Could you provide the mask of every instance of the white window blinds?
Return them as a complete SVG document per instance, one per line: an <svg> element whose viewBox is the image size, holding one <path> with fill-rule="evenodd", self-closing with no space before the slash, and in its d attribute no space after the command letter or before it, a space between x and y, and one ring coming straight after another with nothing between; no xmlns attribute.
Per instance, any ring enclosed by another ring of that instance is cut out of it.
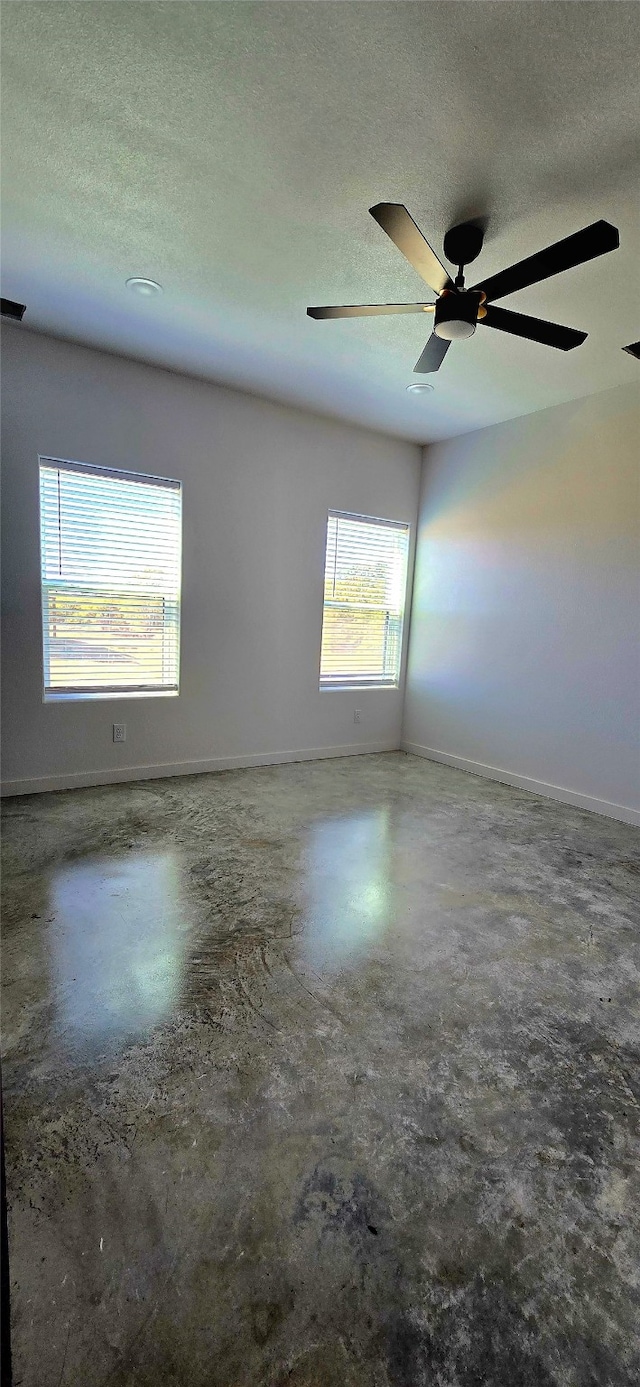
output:
<svg viewBox="0 0 640 1387"><path fill-rule="evenodd" d="M401 523L331 511L328 516L320 677L320 689L337 686L398 685L400 672L409 534L409 526Z"/></svg>
<svg viewBox="0 0 640 1387"><path fill-rule="evenodd" d="M70 462L40 458L41 566L45 697L67 694L106 694L129 691L174 693L178 692L181 552L181 486L179 482Z"/></svg>

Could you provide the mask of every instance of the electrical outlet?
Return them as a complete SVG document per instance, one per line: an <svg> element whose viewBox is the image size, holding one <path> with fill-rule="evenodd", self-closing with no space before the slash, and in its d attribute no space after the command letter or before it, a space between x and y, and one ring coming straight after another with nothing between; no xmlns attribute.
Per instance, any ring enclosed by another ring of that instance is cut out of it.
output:
<svg viewBox="0 0 640 1387"><path fill-rule="evenodd" d="M113 743L122 743L126 741L126 724L113 724Z"/></svg>
<svg viewBox="0 0 640 1387"><path fill-rule="evenodd" d="M354 712L354 723L359 724L361 721L361 710L357 708Z"/></svg>

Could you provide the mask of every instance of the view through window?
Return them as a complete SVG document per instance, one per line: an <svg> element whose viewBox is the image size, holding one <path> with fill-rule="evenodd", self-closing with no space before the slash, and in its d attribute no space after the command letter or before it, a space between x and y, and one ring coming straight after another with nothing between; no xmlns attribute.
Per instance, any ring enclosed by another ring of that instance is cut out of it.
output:
<svg viewBox="0 0 640 1387"><path fill-rule="evenodd" d="M41 457L40 468L41 566L45 698L124 692L178 693L179 669L181 540L181 482Z"/></svg>
<svg viewBox="0 0 640 1387"><path fill-rule="evenodd" d="M320 689L339 686L398 685L400 672L409 536L407 524L333 511L328 516L320 677Z"/></svg>

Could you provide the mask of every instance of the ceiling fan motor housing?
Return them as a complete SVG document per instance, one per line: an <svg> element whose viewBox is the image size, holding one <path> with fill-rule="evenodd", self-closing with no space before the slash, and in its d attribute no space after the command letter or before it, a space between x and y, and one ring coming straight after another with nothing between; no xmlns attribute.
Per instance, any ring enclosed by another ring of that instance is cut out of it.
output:
<svg viewBox="0 0 640 1387"><path fill-rule="evenodd" d="M443 245L445 257L455 266L468 265L478 257L483 245L484 233L481 225L472 222L462 224L449 229L445 235Z"/></svg>
<svg viewBox="0 0 640 1387"><path fill-rule="evenodd" d="M475 331L481 297L480 292L471 290L458 292L444 291L437 300L435 307L434 331L437 336L452 341L470 337Z"/></svg>

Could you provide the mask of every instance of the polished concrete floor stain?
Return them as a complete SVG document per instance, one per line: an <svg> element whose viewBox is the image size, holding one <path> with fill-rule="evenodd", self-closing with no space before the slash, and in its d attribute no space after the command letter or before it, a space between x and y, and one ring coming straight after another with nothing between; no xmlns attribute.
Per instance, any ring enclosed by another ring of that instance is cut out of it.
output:
<svg viewBox="0 0 640 1387"><path fill-rule="evenodd" d="M7 801L4 812L4 1066L15 1387L567 1387L630 1387L640 1379L639 1021L640 837L634 828L398 753L74 791Z"/></svg>

